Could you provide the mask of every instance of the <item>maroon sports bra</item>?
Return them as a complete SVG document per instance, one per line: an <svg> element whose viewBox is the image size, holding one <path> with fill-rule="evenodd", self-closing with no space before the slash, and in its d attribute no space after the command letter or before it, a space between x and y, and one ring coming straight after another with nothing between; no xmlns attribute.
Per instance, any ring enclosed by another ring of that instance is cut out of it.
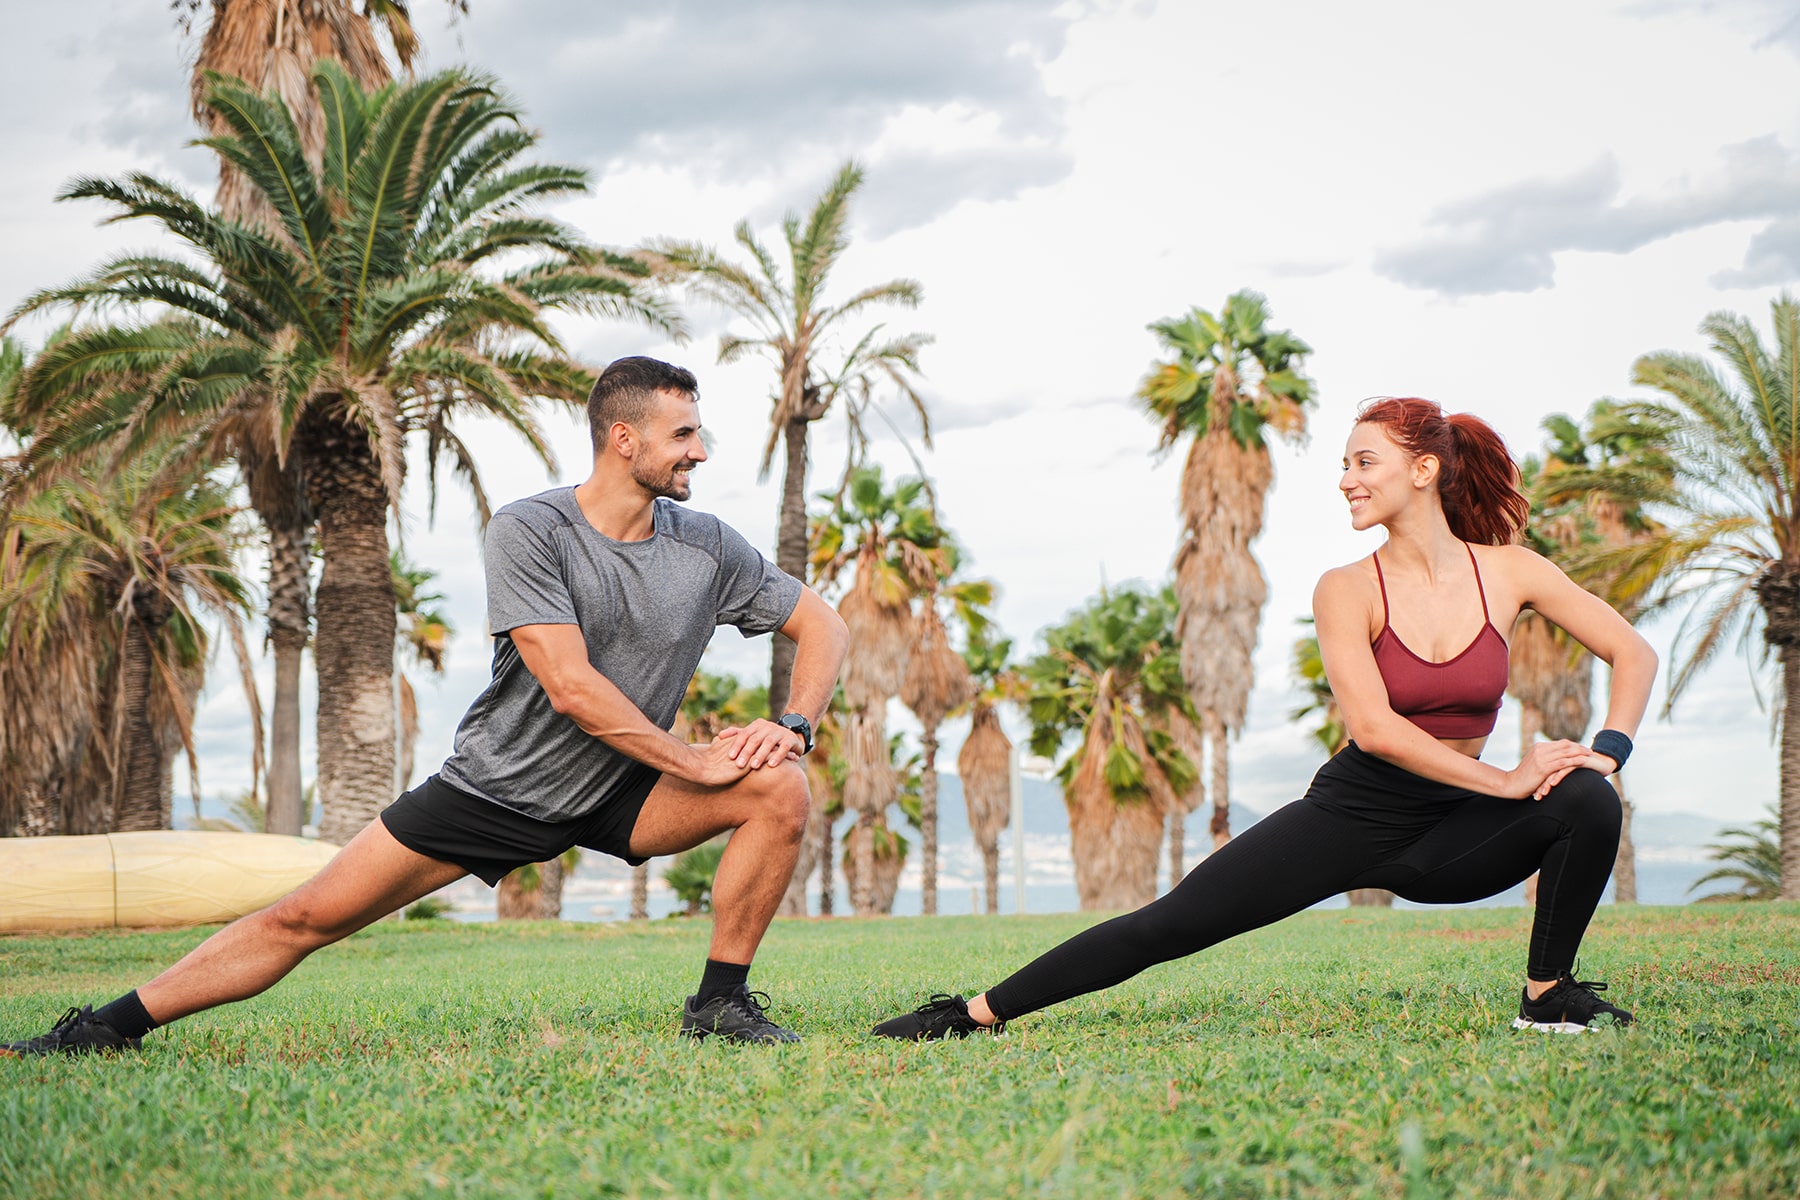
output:
<svg viewBox="0 0 1800 1200"><path fill-rule="evenodd" d="M1373 555L1384 606L1384 626L1372 644L1375 661L1385 684L1392 710L1436 738L1483 738L1493 730L1508 680L1508 648L1504 639L1492 623L1473 550L1467 543L1484 612L1484 626L1465 650L1441 664L1425 660L1405 646L1391 629L1388 599L1378 554Z"/></svg>

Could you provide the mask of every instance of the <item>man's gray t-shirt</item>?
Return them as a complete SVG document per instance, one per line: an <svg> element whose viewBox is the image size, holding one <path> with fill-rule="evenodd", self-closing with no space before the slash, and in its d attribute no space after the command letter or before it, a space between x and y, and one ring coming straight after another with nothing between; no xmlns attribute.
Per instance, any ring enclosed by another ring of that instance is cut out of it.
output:
<svg viewBox="0 0 1800 1200"><path fill-rule="evenodd" d="M491 682L459 724L452 754L439 773L445 783L541 820L565 820L591 812L634 769L635 762L555 711L507 632L532 624L575 624L585 637L590 663L660 728L669 729L715 627L729 623L751 637L783 626L798 604L802 585L764 559L743 537L716 518L659 498L653 504L654 535L642 541L618 542L595 530L580 510L572 488L561 488L509 504L491 518L485 539L490 631L496 638Z"/></svg>

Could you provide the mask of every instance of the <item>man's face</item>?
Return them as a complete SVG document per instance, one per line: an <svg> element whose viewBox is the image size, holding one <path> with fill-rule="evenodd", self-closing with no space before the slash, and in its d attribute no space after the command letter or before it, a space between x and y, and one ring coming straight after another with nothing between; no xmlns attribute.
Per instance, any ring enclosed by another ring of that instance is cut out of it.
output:
<svg viewBox="0 0 1800 1200"><path fill-rule="evenodd" d="M643 427L636 430L637 452L631 460L631 478L650 494L684 502L690 495L690 473L694 466L706 460L707 454L700 435L700 419L696 400L681 392L664 391L657 393L656 402Z"/></svg>

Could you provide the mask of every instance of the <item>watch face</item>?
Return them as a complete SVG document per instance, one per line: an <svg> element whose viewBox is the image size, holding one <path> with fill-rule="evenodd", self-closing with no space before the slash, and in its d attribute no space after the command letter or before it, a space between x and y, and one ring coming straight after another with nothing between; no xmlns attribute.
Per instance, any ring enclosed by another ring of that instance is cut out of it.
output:
<svg viewBox="0 0 1800 1200"><path fill-rule="evenodd" d="M802 739L804 751L811 751L813 744L810 723L803 717L798 714L786 714L777 723L800 735Z"/></svg>

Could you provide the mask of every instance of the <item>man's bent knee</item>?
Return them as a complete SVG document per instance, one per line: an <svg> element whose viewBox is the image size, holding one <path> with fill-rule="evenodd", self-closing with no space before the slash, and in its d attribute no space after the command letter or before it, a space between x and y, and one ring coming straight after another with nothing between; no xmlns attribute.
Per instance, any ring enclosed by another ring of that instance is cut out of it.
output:
<svg viewBox="0 0 1800 1200"><path fill-rule="evenodd" d="M753 788L758 814L770 819L772 824L785 831L792 840L798 842L805 832L810 811L810 793L804 769L796 762L785 762L777 766L761 768L746 776L743 782Z"/></svg>

